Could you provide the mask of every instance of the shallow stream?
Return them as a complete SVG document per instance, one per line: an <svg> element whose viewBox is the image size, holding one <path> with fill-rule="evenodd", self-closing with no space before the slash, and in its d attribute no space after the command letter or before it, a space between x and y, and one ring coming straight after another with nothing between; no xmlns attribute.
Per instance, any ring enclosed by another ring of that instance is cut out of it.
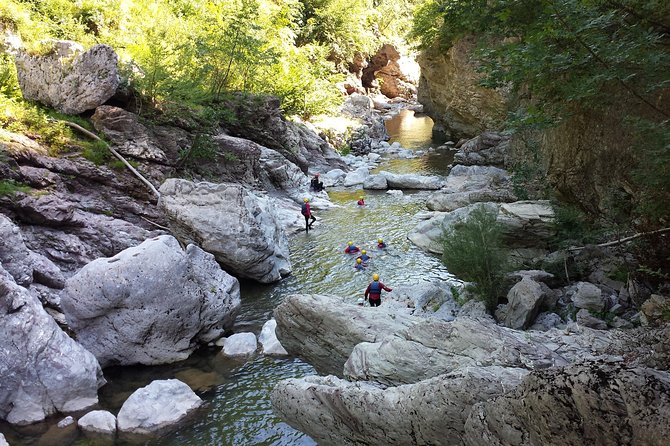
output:
<svg viewBox="0 0 670 446"><path fill-rule="evenodd" d="M392 195L387 193L350 189L328 191L331 201L340 207L326 211L315 210L317 221L311 233L294 235L290 240L293 274L278 284L270 286L242 282L242 308L235 327L235 332L252 331L258 334L264 322L271 318L273 309L290 293L316 293L342 295L350 298L352 303L361 296L373 273L378 273L384 283L391 287L448 277L448 273L438 258L427 254L412 245L407 239L407 233L419 222L415 214L424 209L424 199L430 192L420 192ZM135 390L157 379L177 378L189 384L209 404L195 418L194 422L165 437L146 443L150 445L172 446L237 445L314 445L314 440L283 423L272 411L268 395L276 382L289 377L299 377L316 373L311 366L295 358L270 358L259 355L247 362L223 358L216 350L204 349L182 363L153 367L121 367L104 370L109 383L100 390L101 407L116 413L125 399ZM18 432L3 424L0 428L12 446L29 445L66 445L89 446L89 442L72 429L70 433L46 423ZM393 141L397 140L406 148L421 149L431 145L432 122L426 117L415 118L412 112L404 112L386 124ZM446 174L450 158L449 153L431 152L420 158L385 162L381 169L399 173ZM342 253L348 240L367 250L372 259L366 271L354 272L354 257ZM377 250L377 238L383 238L388 245L386 250ZM360 195L366 196L366 207L360 207L355 203ZM50 430L45 436L40 430Z"/></svg>

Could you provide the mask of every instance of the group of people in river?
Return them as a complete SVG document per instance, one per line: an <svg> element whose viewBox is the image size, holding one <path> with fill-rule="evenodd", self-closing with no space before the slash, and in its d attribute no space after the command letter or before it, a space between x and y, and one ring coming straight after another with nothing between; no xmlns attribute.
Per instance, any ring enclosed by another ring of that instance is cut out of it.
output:
<svg viewBox="0 0 670 446"><path fill-rule="evenodd" d="M393 290L382 283L379 279L379 276L376 272L373 276L373 281L369 284L364 293L364 297L358 299L357 304L362 306L365 305L365 300L369 302L370 306L375 307L381 305L381 294L382 290L389 292ZM358 271L363 271L369 264L371 257L365 249L361 249L352 242L354 241L348 241L344 251L347 254L359 254L356 258L354 268ZM381 237L377 242L377 249L385 249L386 245Z"/></svg>
<svg viewBox="0 0 670 446"><path fill-rule="evenodd" d="M379 281L379 276L376 272L372 277L372 282L370 282L365 291L363 298L359 298L357 304L363 306L367 300L372 308L381 305L381 294L382 290L389 292L393 290ZM353 241L349 241L344 251L347 254L360 254L356 257L354 267L356 271L363 271L368 267L371 257L365 249L361 249L354 244ZM308 197L304 197L302 206L301 213L305 219L305 231L308 233L316 219L312 212ZM316 173L310 182L310 189L315 192L320 192L324 190L324 186L319 177L319 173ZM381 250L387 248L382 238L377 239L377 248ZM364 196L360 196L357 202L358 207L366 206Z"/></svg>

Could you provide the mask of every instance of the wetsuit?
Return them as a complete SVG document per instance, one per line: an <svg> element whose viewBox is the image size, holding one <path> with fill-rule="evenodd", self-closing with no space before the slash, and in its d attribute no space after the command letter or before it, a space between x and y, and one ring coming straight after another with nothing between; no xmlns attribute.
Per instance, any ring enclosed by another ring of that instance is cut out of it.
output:
<svg viewBox="0 0 670 446"><path fill-rule="evenodd" d="M357 258L359 258L361 259L363 263L367 262L369 261L371 257L370 256L366 254L362 254L362 255Z"/></svg>
<svg viewBox="0 0 670 446"><path fill-rule="evenodd" d="M362 263L360 264L356 263L354 266L354 267L357 271L361 271L365 269L365 267Z"/></svg>
<svg viewBox="0 0 670 446"><path fill-rule="evenodd" d="M377 247L379 248L377 249L382 249L386 248L386 244L382 242L383 243L378 243Z"/></svg>
<svg viewBox="0 0 670 446"><path fill-rule="evenodd" d="M369 300L371 307L375 307L380 305L381 301L381 291L384 290L388 292L392 291L392 289L387 287L382 282L378 281L372 281L368 286L365 292L365 298Z"/></svg>
<svg viewBox="0 0 670 446"><path fill-rule="evenodd" d="M357 203L360 206L365 206L365 203L363 199L359 199Z"/></svg>
<svg viewBox="0 0 670 446"><path fill-rule="evenodd" d="M316 176L314 177L313 177L310 183L310 188L316 192L321 192L324 188L323 182L320 182L318 177Z"/></svg>
<svg viewBox="0 0 670 446"><path fill-rule="evenodd" d="M348 254L352 254L360 251L360 250L357 246L353 245L349 246L347 246L344 250L344 252Z"/></svg>
<svg viewBox="0 0 670 446"><path fill-rule="evenodd" d="M316 219L312 214L311 212L311 208L309 204L310 203L303 203L301 212L305 219L306 229L307 233ZM311 221L310 223L310 219L311 217Z"/></svg>

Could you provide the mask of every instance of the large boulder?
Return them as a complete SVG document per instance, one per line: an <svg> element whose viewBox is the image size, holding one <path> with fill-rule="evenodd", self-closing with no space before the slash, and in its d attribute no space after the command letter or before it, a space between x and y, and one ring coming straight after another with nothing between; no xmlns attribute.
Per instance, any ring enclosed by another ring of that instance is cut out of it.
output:
<svg viewBox="0 0 670 446"><path fill-rule="evenodd" d="M104 383L100 366L92 354L62 331L45 311L39 301L24 288L17 285L9 274L0 266L0 377L0 418L14 424L28 424L37 422L58 411L65 412L82 410L97 403L97 388Z"/></svg>
<svg viewBox="0 0 670 446"><path fill-rule="evenodd" d="M222 354L225 356L229 356L233 357L238 356L247 356L255 353L258 347L257 339L254 333L246 332L242 333L236 333L223 340L223 345Z"/></svg>
<svg viewBox="0 0 670 446"><path fill-rule="evenodd" d="M539 312L544 300L546 292L546 285L544 288L541 283L533 280L529 277L524 277L521 281L514 285L509 291L507 295L508 302L505 313L506 315L502 323L507 327L515 329L523 329L527 328L532 324Z"/></svg>
<svg viewBox="0 0 670 446"><path fill-rule="evenodd" d="M600 364L585 364L532 372L518 387L508 394L479 404L474 407L465 426L465 444L471 446L487 445L498 446L541 444L547 445L558 444L566 446L632 444L660 446L668 444L670 431L670 373L644 368L627 368L620 365Z"/></svg>
<svg viewBox="0 0 670 446"><path fill-rule="evenodd" d="M670 298L662 295L654 294L641 305L641 323L646 326L655 326L662 325L670 321Z"/></svg>
<svg viewBox="0 0 670 446"><path fill-rule="evenodd" d="M25 51L18 52L15 57L18 79L24 98L42 103L66 114L77 114L93 109L102 104L114 95L119 85L119 76L117 68L118 58L112 47L105 45L95 45L85 52L81 45L70 41L49 41L42 44L50 50L44 54L31 54Z"/></svg>
<svg viewBox="0 0 670 446"><path fill-rule="evenodd" d="M272 199L259 197L240 185L232 184L195 183L179 179L168 179L160 188L161 198L158 205L166 212L174 235L184 243L195 243L214 255L220 263L235 275L265 283L275 282L291 273L287 237L280 224Z"/></svg>
<svg viewBox="0 0 670 446"><path fill-rule="evenodd" d="M271 395L273 407L289 424L308 434L321 445L415 445L462 444L463 428L473 405L500 395L515 387L528 372L522 369L506 369L499 367L469 367L414 384L384 389L366 382L351 383L332 376L322 377L315 376L281 381L274 389Z"/></svg>
<svg viewBox="0 0 670 446"><path fill-rule="evenodd" d="M280 343L276 335L276 331L277 323L275 319L269 319L263 326L261 332L258 337L258 342L262 345L263 353L267 355L276 355L281 356L289 354Z"/></svg>
<svg viewBox="0 0 670 446"><path fill-rule="evenodd" d="M212 255L191 244L183 251L177 240L171 236L161 236L146 241L139 246L127 249L112 258L100 258L87 265L68 280L60 301L68 322L84 346L96 356L102 365L157 364L168 363L186 359L200 344L207 343L221 336L224 330L232 325L240 305L239 285L237 280L221 270Z"/></svg>
<svg viewBox="0 0 670 446"><path fill-rule="evenodd" d="M125 434L146 435L160 433L174 426L203 404L202 400L191 390L189 386L175 379L157 380L144 387L137 390L125 401L118 414L117 423L119 432Z"/></svg>
<svg viewBox="0 0 670 446"><path fill-rule="evenodd" d="M571 287L566 295L571 298L576 308L591 310L598 312L602 311L605 307L605 303L602 297L602 291L594 284L587 282L579 282Z"/></svg>

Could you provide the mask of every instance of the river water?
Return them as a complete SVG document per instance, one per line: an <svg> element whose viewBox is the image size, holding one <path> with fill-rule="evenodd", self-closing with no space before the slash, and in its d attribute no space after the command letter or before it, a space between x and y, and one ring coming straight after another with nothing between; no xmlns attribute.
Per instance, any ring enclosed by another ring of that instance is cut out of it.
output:
<svg viewBox="0 0 670 446"><path fill-rule="evenodd" d="M325 211L315 211L317 222L309 234L302 233L292 237L290 243L293 274L278 284L268 286L245 282L241 284L242 308L235 327L236 332L251 331L259 334L262 324L272 317L272 312L285 296L295 293L319 293L346 296L353 302L362 295L373 273L378 273L384 283L391 287L448 278L449 274L438 258L422 252L407 240L407 233L419 222L415 215L425 208L423 203L429 192L416 192L399 195L350 189L328 190L331 201L339 207ZM155 446L254 445L315 445L313 439L283 423L272 411L268 396L276 382L286 378L307 376L316 373L311 366L296 358L272 358L259 355L247 362L224 358L214 349L203 349L184 362L156 367L121 367L104 370L109 384L100 389L100 403L103 408L117 413L124 400L135 390L157 379L177 378L189 384L208 403L192 423L165 437L146 443ZM90 442L77 434L76 429L64 430L47 423L26 430L16 431L3 424L0 428L11 445L61 446L66 445L89 446ZM392 141L398 141L406 148L421 150L431 145L432 121L426 117L414 117L413 112L405 111L386 124ZM379 169L401 173L446 174L451 159L449 154L436 151L411 160L387 160ZM344 255L343 250L349 240L366 250L372 258L366 271L354 272L354 256ZM386 250L377 250L377 238L383 238L388 246ZM360 207L355 203L360 195L366 196L366 207ZM115 445L125 445L120 440Z"/></svg>

